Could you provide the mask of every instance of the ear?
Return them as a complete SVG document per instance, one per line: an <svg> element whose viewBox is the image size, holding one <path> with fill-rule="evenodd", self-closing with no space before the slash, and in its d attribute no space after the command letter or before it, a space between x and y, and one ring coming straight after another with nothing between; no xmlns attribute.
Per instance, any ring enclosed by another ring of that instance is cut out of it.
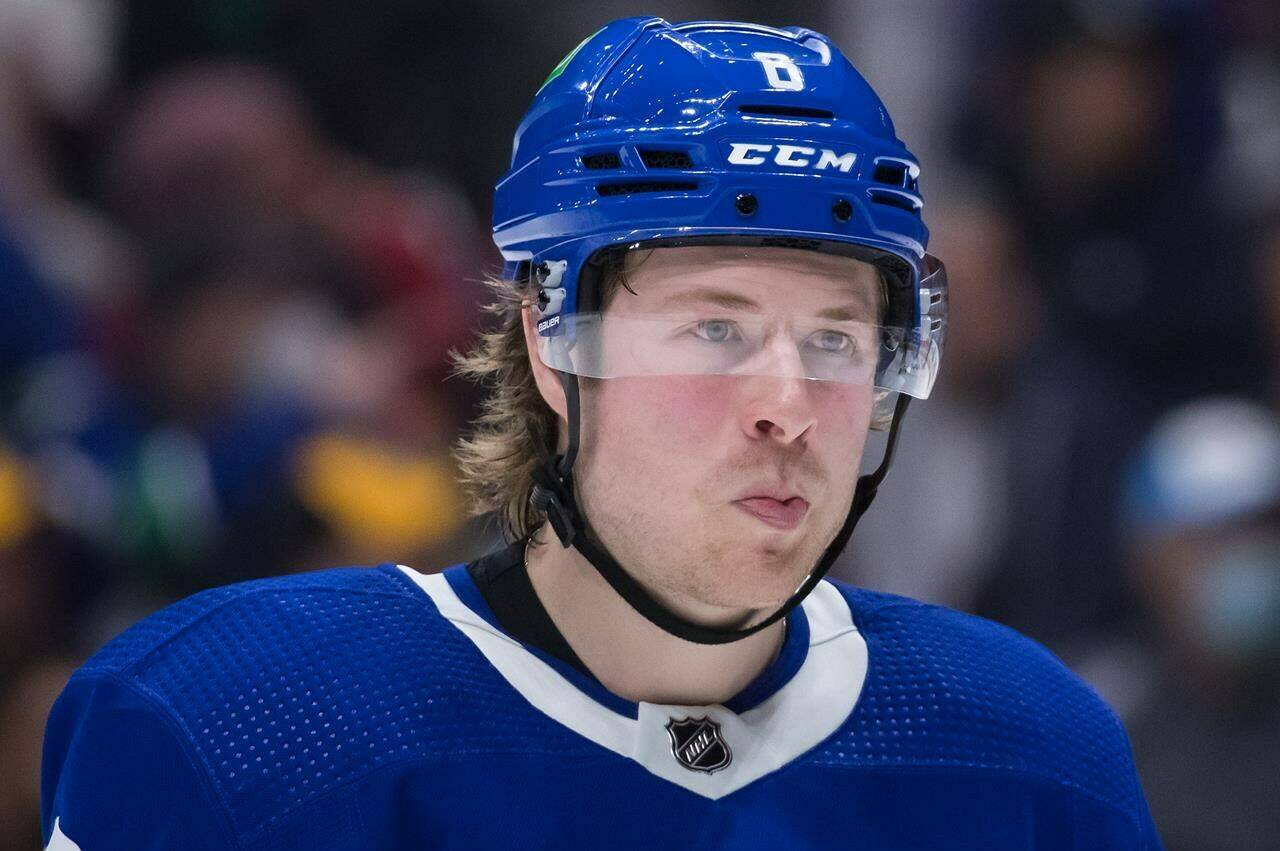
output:
<svg viewBox="0 0 1280 851"><path fill-rule="evenodd" d="M562 425L558 432L562 435L566 433L567 425L567 403L563 388L556 373L541 360L536 347L536 332L530 307L526 306L522 308L522 321L527 353L537 387L544 401L556 414Z"/></svg>

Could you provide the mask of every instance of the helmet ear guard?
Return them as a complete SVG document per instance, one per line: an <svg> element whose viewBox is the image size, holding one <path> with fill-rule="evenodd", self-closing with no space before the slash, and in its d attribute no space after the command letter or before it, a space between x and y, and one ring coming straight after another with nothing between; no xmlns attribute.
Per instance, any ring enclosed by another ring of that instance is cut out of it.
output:
<svg viewBox="0 0 1280 851"><path fill-rule="evenodd" d="M672 635L697 643L720 644L744 638L777 622L803 600L835 561L887 473L910 398L927 398L937 373L945 331L946 279L941 263L927 253L917 161L897 138L882 102L829 38L807 30L728 22L668 23L658 17L614 21L580 44L542 85L517 132L510 169L495 189L494 238L507 260L506 274L536 285L538 332L544 336L573 334L575 318L601 313L615 283L626 285L625 258L636 249L714 244L805 249L853 257L876 266L884 285L883 336L876 373L871 426L889 429L885 454L875 472L860 477L845 522L801 587L767 619L743 630L722 630L686 621L654 600L615 560L591 527L575 495L573 471L580 436L579 374L555 367L568 404L568 449L563 455L540 457L530 498L565 547L574 546L636 611Z"/></svg>

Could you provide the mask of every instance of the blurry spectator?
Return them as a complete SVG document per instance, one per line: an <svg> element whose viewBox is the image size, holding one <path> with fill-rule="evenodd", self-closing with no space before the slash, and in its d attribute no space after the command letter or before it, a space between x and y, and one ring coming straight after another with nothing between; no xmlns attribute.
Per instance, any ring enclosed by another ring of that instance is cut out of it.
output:
<svg viewBox="0 0 1280 851"><path fill-rule="evenodd" d="M167 597L211 584L316 565L392 557L408 561L423 552L458 552L451 539L463 529L446 450L465 408L438 388L442 367L423 355L422 336L435 348L442 345L392 301L373 301L350 257L319 228L251 217L212 215L175 222L146 247L151 267L135 299L118 310L107 370L73 357L29 383L19 407L45 476L48 510L64 526L96 541L102 560L116 566L121 583L98 617L99 624L116 624ZM439 320L464 324L462 317L437 304ZM70 398L79 414L54 415Z"/></svg>
<svg viewBox="0 0 1280 851"><path fill-rule="evenodd" d="M1007 407L1015 422L1008 432L1009 508L1007 548L977 596L975 611L1032 635L1073 666L1101 634L1127 627L1132 614L1132 602L1123 579L1119 522L1113 511L1124 461L1132 451L1159 400L1143 398L1142 372L1117 374L1109 370L1099 354L1077 342L1054 335L1047 319L1021 365Z"/></svg>
<svg viewBox="0 0 1280 851"><path fill-rule="evenodd" d="M74 123L86 120L112 81L117 14L114 0L0 0L0 202L13 209L30 209L53 192L58 174L50 143L55 123Z"/></svg>
<svg viewBox="0 0 1280 851"><path fill-rule="evenodd" d="M1230 190L1220 194L1225 208L1243 215L1253 215L1280 201L1280 5L1268 0L1224 0L1214 5L1223 12L1223 26L1231 40L1230 50L1224 51L1221 72L1217 78L1224 117L1224 140L1212 163L1215 173L1230 181Z"/></svg>
<svg viewBox="0 0 1280 851"><path fill-rule="evenodd" d="M930 203L940 197L938 179L954 170L949 135L977 78L981 78L990 59L992 20L1002 0L843 0L829 5L823 30L831 33L886 103L891 103L897 136L912 140L912 149L923 166L922 182Z"/></svg>
<svg viewBox="0 0 1280 851"><path fill-rule="evenodd" d="M992 123L971 140L996 173L1008 179L1015 206L1029 230L1030 256L1056 332L1087 347L1113 376L1142 373L1141 400L1183 398L1244 379L1206 354L1198 341L1208 337L1239 345L1236 356L1260 365L1247 282L1234 232L1217 203L1218 183L1201 181L1204 158L1182 149L1192 135L1186 126L1206 120L1179 101L1177 52L1196 35L1152 22L1101 35L1082 25L1046 16L1033 18L1015 54L1006 58L1006 73L992 96L1000 98L985 117ZM1213 111L1212 102L1200 101L1201 111Z"/></svg>
<svg viewBox="0 0 1280 851"><path fill-rule="evenodd" d="M20 378L20 370L45 356L68 349L83 342L81 322L77 314L67 302L50 289L32 266L11 233L6 231L6 221L0 216L0 400L10 404L15 384Z"/></svg>
<svg viewBox="0 0 1280 851"><path fill-rule="evenodd" d="M1046 642L1069 662L1088 653L1093 634L1122 628L1131 615L1120 559L1120 533L1114 513L1123 462L1160 412L1205 392L1258 392L1265 365L1258 314L1237 232L1216 202L1217 184L1203 179L1205 132L1215 104L1182 86L1203 56L1189 18L1165 3L1105 4L1077 2L1025 7L1016 19L998 75L971 117L961 143L1006 183L1013 214L1026 231L1028 265L1044 306L1044 321L1018 373L1013 408L1021 419L1011 438L1011 542L1000 568L978 600L978 610Z"/></svg>
<svg viewBox="0 0 1280 851"><path fill-rule="evenodd" d="M1271 384L1268 389L1274 403L1280 406L1280 329L1280 204L1274 213L1261 219L1253 230L1253 279L1263 302L1269 354L1272 367L1268 374Z"/></svg>
<svg viewBox="0 0 1280 851"><path fill-rule="evenodd" d="M326 245L360 271L342 298L387 305L387 322L411 322L419 346L414 355L443 369L446 351L466 339L467 323L473 318L478 286L468 285L480 258L473 213L452 187L416 176L384 173L330 146L321 136L300 93L287 80L265 67L240 61L207 61L187 65L162 75L145 89L122 123L107 164L109 195L113 207L141 234L165 237L174 223L213 213L232 219L244 216L311 227Z"/></svg>
<svg viewBox="0 0 1280 851"><path fill-rule="evenodd" d="M298 92L288 81L264 67L239 61L210 60L175 68L148 82L133 99L114 136L106 165L107 195L113 209L144 233L194 211L254 210L263 215L281 216L302 210L313 185L327 174L332 153L326 149Z"/></svg>
<svg viewBox="0 0 1280 851"><path fill-rule="evenodd" d="M324 520L330 533L323 552L312 557L315 563L368 563L389 558L426 564L438 555L445 555L441 563L454 563L466 550L450 549L451 539L463 526L464 516L459 509L463 497L455 477L455 469L443 447L409 446L386 440L384 435L362 436L337 431L321 433L299 444L295 460L297 498L313 513ZM442 436L452 433L448 428L439 429Z"/></svg>
<svg viewBox="0 0 1280 851"><path fill-rule="evenodd" d="M40 278L74 302L89 302L106 297L103 291L118 275L128 253L117 230L98 213L72 197L67 164L57 157L71 128L84 132L92 123L113 78L117 7L113 0L0 0L0 215L36 269Z"/></svg>
<svg viewBox="0 0 1280 851"><path fill-rule="evenodd" d="M286 507L270 498L290 441L306 429L313 416L297 393L254 394L262 372L254 358L270 354L254 343L268 335L266 325L290 292L312 285L311 270L324 262L321 254L258 222L204 222L202 229L175 232L163 251L154 249L152 269L131 313L122 310L112 335L113 351L105 369L88 358L68 356L30 380L19 403L24 439L36 448L45 477L47 510L61 525L97 542L102 561L147 574L153 587L174 592L200 585L221 547L220 535L239 521L265 523ZM250 558L218 565L215 569L252 572L259 568Z"/></svg>
<svg viewBox="0 0 1280 851"><path fill-rule="evenodd" d="M1280 760L1280 421L1274 413L1238 399L1220 398L1196 402L1162 419L1132 468L1127 511L1133 579L1150 617L1147 654L1133 657L1115 684L1152 812L1168 851L1271 849L1280 833L1280 808L1276 808L1275 767Z"/></svg>

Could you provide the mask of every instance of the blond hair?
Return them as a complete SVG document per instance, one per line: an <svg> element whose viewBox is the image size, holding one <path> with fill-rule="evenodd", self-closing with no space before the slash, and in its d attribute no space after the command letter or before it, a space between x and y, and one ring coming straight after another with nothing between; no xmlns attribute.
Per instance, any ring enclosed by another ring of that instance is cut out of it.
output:
<svg viewBox="0 0 1280 851"><path fill-rule="evenodd" d="M523 331L522 310L533 302L538 285L528 279L513 281L490 275L483 280L494 299L482 311L497 317L497 329L481 332L470 350L450 353L456 375L476 381L486 392L470 431L456 442L453 452L471 516L495 515L503 533L513 540L525 537L541 524L545 515L531 505L532 475L544 454L555 457L558 432L557 416L542 397L534 379ZM627 276L650 251L615 255L606 260L601 275L604 305L621 286L631 290Z"/></svg>
<svg viewBox="0 0 1280 851"><path fill-rule="evenodd" d="M503 532L514 539L522 538L542 522L540 514L528 501L533 473L543 453L554 455L557 417L539 394L527 353L522 321L522 308L529 303L534 286L530 281L512 281L489 275L484 282L495 299L482 310L498 318L496 330L482 331L469 351L449 353L457 375L476 381L486 392L470 433L458 439L453 451L472 517L495 513Z"/></svg>

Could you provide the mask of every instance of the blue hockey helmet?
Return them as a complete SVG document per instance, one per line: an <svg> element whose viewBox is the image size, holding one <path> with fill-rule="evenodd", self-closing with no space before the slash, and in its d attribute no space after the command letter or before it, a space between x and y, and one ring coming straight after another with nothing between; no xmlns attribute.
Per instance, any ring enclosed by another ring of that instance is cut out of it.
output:
<svg viewBox="0 0 1280 851"><path fill-rule="evenodd" d="M551 72L518 127L510 169L496 186L492 233L505 258L504 277L517 281L532 275L549 295L541 314L544 319L595 309L599 257L610 248L719 243L807 248L850 255L876 264L891 284L876 388L927 398L937 373L945 329L946 271L926 250L928 233L921 217L920 166L897 136L882 101L828 37L796 26L782 29L737 22L672 23L652 17L615 20L586 39ZM890 392L881 392L875 421L884 426L893 406Z"/></svg>

